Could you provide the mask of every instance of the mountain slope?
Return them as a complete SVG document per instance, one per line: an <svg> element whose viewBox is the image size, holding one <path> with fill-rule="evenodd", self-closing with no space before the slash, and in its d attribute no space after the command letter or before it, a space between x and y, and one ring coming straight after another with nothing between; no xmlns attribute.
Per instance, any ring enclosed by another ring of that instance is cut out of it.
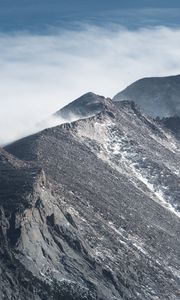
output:
<svg viewBox="0 0 180 300"><path fill-rule="evenodd" d="M5 253L0 265L3 285L0 289L6 299L12 299L13 285L18 293L13 299L92 299L105 300L136 299L140 300L153 299L178 299L179 292L180 242L178 237L180 232L179 214L179 164L180 160L179 141L158 123L140 113L132 102L123 101L114 103L108 100L102 111L94 116L48 129L7 146L1 153L2 158L0 184L7 189L6 182L8 181L8 190L13 191L12 198L14 205L11 211L7 204L9 200L4 201L4 196L0 194L1 218L0 226L6 245L5 250L2 242L0 250ZM9 228L18 229L17 237L13 244L9 239ZM11 168L17 172L14 177L9 177L9 159ZM19 172L23 169L20 185L16 184ZM24 195L23 188L26 184L30 187ZM24 173L30 174L28 179ZM24 206L18 204L19 199ZM4 155L8 157L4 162ZM15 197L16 193L22 197ZM15 277L18 271L19 277Z"/></svg>
<svg viewBox="0 0 180 300"><path fill-rule="evenodd" d="M146 78L141 79L135 82L119 93L112 100L118 101L125 100L134 101L142 111L149 115L153 117L171 117L175 115L180 116L180 75L177 76Z"/></svg>

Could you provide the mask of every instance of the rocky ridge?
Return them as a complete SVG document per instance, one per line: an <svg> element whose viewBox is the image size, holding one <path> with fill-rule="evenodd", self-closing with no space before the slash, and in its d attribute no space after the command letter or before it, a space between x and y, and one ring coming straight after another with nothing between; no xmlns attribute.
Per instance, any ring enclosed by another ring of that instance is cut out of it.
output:
<svg viewBox="0 0 180 300"><path fill-rule="evenodd" d="M107 300L136 299L140 300L159 299L175 300L179 298L179 260L180 233L179 212L179 171L180 153L179 141L170 131L154 120L141 113L133 103L128 101L114 102L101 97L101 109L94 112L93 116L45 130L32 136L24 138L0 150L0 208L0 254L0 275L1 279L0 294L2 299L38 299L52 299L75 300L88 299Z"/></svg>

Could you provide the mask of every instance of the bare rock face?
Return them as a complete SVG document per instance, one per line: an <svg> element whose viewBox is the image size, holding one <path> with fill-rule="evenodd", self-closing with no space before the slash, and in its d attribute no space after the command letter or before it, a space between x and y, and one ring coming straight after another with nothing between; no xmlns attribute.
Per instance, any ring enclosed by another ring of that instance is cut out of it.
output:
<svg viewBox="0 0 180 300"><path fill-rule="evenodd" d="M72 300L122 300L179 299L180 235L180 202L179 175L180 163L179 140L160 123L140 113L132 101L113 102L105 99L102 104L103 108L93 116L45 130L32 136L24 138L0 150L0 291L1 299L28 300L32 299L43 300L55 299Z"/></svg>
<svg viewBox="0 0 180 300"><path fill-rule="evenodd" d="M144 78L139 80L135 82L119 93L112 99L115 101L120 101L124 100L133 101L137 104L141 111L153 117L161 117L159 118L168 117L174 117L175 115L180 117L180 75L176 75L178 76L160 77Z"/></svg>

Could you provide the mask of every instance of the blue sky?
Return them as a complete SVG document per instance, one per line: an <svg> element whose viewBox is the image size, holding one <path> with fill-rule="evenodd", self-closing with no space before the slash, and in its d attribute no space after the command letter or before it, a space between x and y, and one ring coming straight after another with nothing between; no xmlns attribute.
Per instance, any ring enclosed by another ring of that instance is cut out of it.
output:
<svg viewBox="0 0 180 300"><path fill-rule="evenodd" d="M111 22L125 26L132 29L144 26L166 25L174 27L180 24L180 0L99 0L0 0L0 32L15 31L21 31L25 30L43 33L51 30L55 27L62 28L70 28L79 29L79 23L86 23L102 25L104 26Z"/></svg>

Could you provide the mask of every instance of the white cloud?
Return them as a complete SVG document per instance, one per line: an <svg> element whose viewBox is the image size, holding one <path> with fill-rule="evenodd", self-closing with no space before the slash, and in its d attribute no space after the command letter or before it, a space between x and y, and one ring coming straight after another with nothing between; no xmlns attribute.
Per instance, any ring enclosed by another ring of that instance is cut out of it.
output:
<svg viewBox="0 0 180 300"><path fill-rule="evenodd" d="M171 29L163 27L141 29L134 31L130 31L124 28L116 26L111 26L107 29L90 26L87 26L79 32L73 31L62 31L49 35L33 35L26 33L19 33L12 35L4 34L0 35L0 144L6 143L26 134L35 129L34 125L42 120L47 118L54 112L72 100L84 93L90 91L107 96L111 97L132 82L144 76L162 76L180 73L180 29Z"/></svg>

